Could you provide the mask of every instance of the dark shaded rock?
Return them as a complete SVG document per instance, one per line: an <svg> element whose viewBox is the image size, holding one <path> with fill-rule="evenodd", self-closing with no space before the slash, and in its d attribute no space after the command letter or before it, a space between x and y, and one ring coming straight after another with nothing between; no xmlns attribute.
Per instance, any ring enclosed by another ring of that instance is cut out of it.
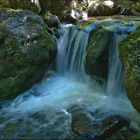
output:
<svg viewBox="0 0 140 140"><path fill-rule="evenodd" d="M47 22L48 27L53 28L51 27L60 28L61 26L61 24L58 17L56 15L52 15L50 16L45 18L46 24Z"/></svg>
<svg viewBox="0 0 140 140"><path fill-rule="evenodd" d="M77 16L74 10L72 10L67 12L64 14L64 15L62 20L66 22L67 23L77 24L76 23L78 19L77 18ZM78 13L77 12L77 14L78 14Z"/></svg>
<svg viewBox="0 0 140 140"><path fill-rule="evenodd" d="M103 122L102 128L103 132L102 130L102 136L101 137L102 139L106 139L112 135L113 134L117 132L118 132L118 130L122 129L124 127L129 125L129 121L122 117L118 116L111 116L109 117L104 119Z"/></svg>
<svg viewBox="0 0 140 140"><path fill-rule="evenodd" d="M35 84L36 84L36 83L41 81L43 77L45 72L46 72L46 69L44 68L42 69L37 70L33 77L32 77L29 79L28 80L25 84L24 82L21 88L22 90L23 91L28 90L30 88Z"/></svg>
<svg viewBox="0 0 140 140"><path fill-rule="evenodd" d="M107 80L108 76L108 68L109 52L109 47L112 42L112 34L111 32L99 27L96 31L91 32L90 34L88 46L86 61L86 69L88 73L89 74L102 79Z"/></svg>
<svg viewBox="0 0 140 140"><path fill-rule="evenodd" d="M131 130L130 126L125 126L127 127L124 127L119 130L115 133L106 139L109 140L128 140L136 134L136 133L132 128Z"/></svg>

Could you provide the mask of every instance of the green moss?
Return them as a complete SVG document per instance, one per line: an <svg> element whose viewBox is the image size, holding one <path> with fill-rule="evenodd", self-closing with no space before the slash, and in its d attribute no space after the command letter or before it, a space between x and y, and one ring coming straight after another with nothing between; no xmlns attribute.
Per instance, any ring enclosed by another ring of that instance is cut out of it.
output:
<svg viewBox="0 0 140 140"><path fill-rule="evenodd" d="M9 39L6 39L5 44L6 48L5 46L6 55L6 59L7 63L13 64L15 67L21 67L26 66L28 59L27 61L27 57L26 54L23 53L19 47L20 45L17 41L11 38L7 38Z"/></svg>
<svg viewBox="0 0 140 140"><path fill-rule="evenodd" d="M22 90L22 88L23 84L27 82L35 73L37 69L38 68L34 66L30 66L30 67L25 68L22 70L18 71L16 75L15 76L2 79L0 79L0 99L8 99L13 98L19 94Z"/></svg>
<svg viewBox="0 0 140 140"><path fill-rule="evenodd" d="M12 65L13 64L5 63L1 63L0 66L0 80L2 78L6 78L10 76L14 76L16 73L17 68Z"/></svg>
<svg viewBox="0 0 140 140"><path fill-rule="evenodd" d="M19 93L23 91L24 85L26 83L40 70L45 68L48 64L50 56L48 55L51 53L55 50L53 41L48 33L44 31L41 36L34 41L32 40L28 40L33 44L30 49L27 50L27 53L23 53L20 47L21 45L18 41L17 39L13 38L12 33L9 32L6 25L2 24L0 24L0 35L2 36L0 40L0 89L0 98L1 100L6 99L10 99L16 97Z"/></svg>
<svg viewBox="0 0 140 140"><path fill-rule="evenodd" d="M28 50L28 54L29 54L33 64L35 65L39 65L46 64L49 60L50 57L49 54L53 54L51 53L55 51L54 44L54 43L51 39L50 35L46 32L45 32L41 35L43 36L36 40L36 41L32 47Z"/></svg>
<svg viewBox="0 0 140 140"><path fill-rule="evenodd" d="M92 32L91 33L89 39L88 48L87 52L88 50L87 57L87 61L91 61L97 57L101 50L105 47L107 42L108 42L109 37L111 33L111 32L108 31L108 30L101 28L99 28L97 29Z"/></svg>
<svg viewBox="0 0 140 140"><path fill-rule="evenodd" d="M132 6L133 9L139 12L140 12L140 2L135 2Z"/></svg>
<svg viewBox="0 0 140 140"><path fill-rule="evenodd" d="M125 82L126 88L128 95L128 96L138 111L140 111L140 78L140 35L139 37L140 32L140 28L138 28L135 32L131 33L124 41L120 43L120 47L119 48L120 52L120 56L121 60L125 67Z"/></svg>
<svg viewBox="0 0 140 140"><path fill-rule="evenodd" d="M130 140L140 140L140 132L138 132L138 133L129 139Z"/></svg>
<svg viewBox="0 0 140 140"><path fill-rule="evenodd" d="M8 44L7 42L5 48L3 48L3 55L1 56L0 67L0 87L0 99L8 99L16 97L21 91L22 93L23 88L23 84L27 82L34 74L35 76L35 74L37 70L37 66L30 66L28 65L32 65L30 61L25 54L21 52L18 45L14 45L17 44L13 41L15 40L10 40ZM39 53L40 55L40 52Z"/></svg>
<svg viewBox="0 0 140 140"><path fill-rule="evenodd" d="M107 80L108 74L108 62L109 50L109 46L112 40L112 32L109 31L104 28L100 27L90 33L88 46L87 51L86 62L86 66L88 74L92 75L93 76L98 80L100 79Z"/></svg>
<svg viewBox="0 0 140 140"><path fill-rule="evenodd" d="M78 23L78 27L79 26L85 29L87 26L95 22L95 18L94 18L87 20L83 20Z"/></svg>

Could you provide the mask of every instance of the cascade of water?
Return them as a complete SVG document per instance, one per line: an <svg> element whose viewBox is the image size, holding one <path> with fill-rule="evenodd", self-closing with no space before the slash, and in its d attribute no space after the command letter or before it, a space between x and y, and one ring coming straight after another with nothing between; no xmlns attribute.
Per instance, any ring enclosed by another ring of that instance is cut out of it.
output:
<svg viewBox="0 0 140 140"><path fill-rule="evenodd" d="M84 58L85 58L87 44L88 42L89 33L81 29L76 28L75 26L70 26L72 27L68 27L65 31L64 29L64 34L62 38L58 41L58 46L57 63L57 71L62 74L66 74L69 77L74 77L79 79L81 77L83 81L86 77L85 70Z"/></svg>
<svg viewBox="0 0 140 140"><path fill-rule="evenodd" d="M118 48L117 50L118 43L126 36L114 34L114 39L113 44L110 48L110 62L108 82L107 87L107 91L105 90L104 86L102 86L95 81L91 81L81 82L86 76L84 64L84 58L86 54L86 49L88 41L89 33L86 32L90 31L96 27L92 25L92 27L88 27L85 31L78 28L74 26L64 28L64 33L62 37L58 42L57 68L58 72L40 83L39 84L18 97L10 104L1 108L0 115L1 124L0 125L0 139L4 139L6 133L6 139L13 138L18 139L22 138L22 136L27 134L28 138L46 139L68 139L68 137L73 135L71 127L72 125L72 118L73 114L69 110L74 107L84 107L83 110L78 108L77 112L80 111L83 113L91 116L91 124L94 124L94 121L101 121L101 116L104 117L104 115L119 115L123 116L140 123L139 115L133 107L130 102L127 98L119 98L118 96L116 100L115 95L122 92L123 86L123 69L118 56ZM10 124L12 127L7 133L7 127ZM71 77L77 77L73 80L70 80ZM98 114L95 117L90 114ZM108 94L110 96L106 96L106 91ZM11 136L7 134L10 131ZM41 137L38 138L37 135Z"/></svg>
<svg viewBox="0 0 140 140"><path fill-rule="evenodd" d="M107 88L107 95L110 96L119 96L123 95L125 89L124 88L124 69L122 63L120 62L119 55L118 46L119 42L120 42L125 38L126 38L127 35L125 34L118 34L114 33L113 40L113 45L112 43L109 49L109 56L110 54L109 61L108 75Z"/></svg>

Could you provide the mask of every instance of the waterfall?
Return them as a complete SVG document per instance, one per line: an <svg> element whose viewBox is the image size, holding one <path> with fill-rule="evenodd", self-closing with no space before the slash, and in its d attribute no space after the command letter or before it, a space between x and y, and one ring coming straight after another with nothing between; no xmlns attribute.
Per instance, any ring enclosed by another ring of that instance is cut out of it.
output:
<svg viewBox="0 0 140 140"><path fill-rule="evenodd" d="M36 85L10 102L2 106L0 112L0 139L20 139L24 138L24 135L28 139L73 139L73 135L76 135L76 139L80 139L84 137L79 136L73 132L72 127L73 116L78 120L80 119L78 114L83 114L88 118L88 121L81 121L82 124L79 124L78 129L80 126L83 132L82 126L87 122L89 126L93 126L93 132L91 132L91 137L99 131L99 136L102 132L96 126L97 122L99 127L104 123L103 120L106 117L114 115L115 116L119 115L124 117L139 124L140 124L140 119L139 115L134 108L124 93L123 77L124 73L123 67L119 59L118 47L118 43L126 37L126 36L122 34L118 34L114 33L113 39L113 43L109 46L110 50L109 63L109 74L108 78L107 87L98 83L97 81L93 80L89 80L85 72L84 60L86 55L86 50L88 42L89 33L100 24L97 23L94 27L93 23L92 26L86 28L86 30L80 29L75 26L65 27L63 29L63 33L62 37L58 40L57 53L57 72L52 73L52 75ZM76 111L73 113L72 110ZM77 114L77 116L73 114Z"/></svg>
<svg viewBox="0 0 140 140"><path fill-rule="evenodd" d="M113 42L109 48L109 65L108 72L107 89L107 95L110 96L114 97L118 96L122 96L125 91L124 86L124 69L122 63L120 62L119 55L118 46L119 42L120 42L125 38L126 38L127 35L125 34L118 34L114 33L113 40Z"/></svg>
<svg viewBox="0 0 140 140"><path fill-rule="evenodd" d="M67 27L64 31L64 33L60 40L58 41L57 54L57 71L62 74L66 74L68 78L69 77L72 77L83 80L86 78L85 68L85 64L84 61L86 53L86 49L88 42L89 33L84 30L78 28L74 26L70 26L72 27Z"/></svg>

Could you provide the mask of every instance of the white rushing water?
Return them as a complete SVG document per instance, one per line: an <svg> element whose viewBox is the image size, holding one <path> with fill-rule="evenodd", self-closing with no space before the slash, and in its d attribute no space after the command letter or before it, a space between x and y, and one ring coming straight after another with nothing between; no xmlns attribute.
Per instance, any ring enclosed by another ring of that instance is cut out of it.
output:
<svg viewBox="0 0 140 140"><path fill-rule="evenodd" d="M69 27L65 27L63 35L58 42L57 68L58 72L53 74L48 78L43 80L43 81L15 99L13 102L8 105L4 106L1 110L0 115L5 119L0 125L0 129L2 134L0 138L5 138L4 131L7 124L11 123L18 127L18 129L15 134L12 129L12 138L19 138L22 132L24 132L23 128L28 131L31 126L31 137L35 136L39 133L45 130L42 137L53 138L57 138L61 139L66 138L71 134L71 114L69 111L70 108L77 105L79 106L83 106L87 112L93 112L99 110L104 114L117 114L125 117L138 123L140 123L139 115L133 107L130 102L125 95L124 91L123 82L123 69L122 65L119 60L117 47L119 42L124 38L124 35L114 35L114 41L113 46L110 50L110 57L109 64L110 64L108 81L107 88L93 80L89 80L89 78L85 72L84 60L86 53L86 49L88 41L89 33L85 31L74 26ZM34 115L37 116L39 112L45 114L45 118L41 118L42 123L38 121L40 116L39 114L38 120L34 120ZM22 120L18 125L18 122L20 119ZM120 95L122 96L115 96Z"/></svg>
<svg viewBox="0 0 140 140"><path fill-rule="evenodd" d="M67 28L64 30L64 34L62 38L58 41L58 46L57 53L58 51L57 58L57 70L60 75L64 75L65 77L74 78L75 80L80 79L81 79L81 81L85 80L87 77L87 76L85 72L85 66L84 61L86 53L86 49L88 42L89 33L85 31L74 26L70 26L72 27Z"/></svg>
<svg viewBox="0 0 140 140"><path fill-rule="evenodd" d="M125 91L124 86L124 70L123 66L120 61L119 56L118 46L119 42L120 42L124 39L125 39L127 35L125 34L114 34L112 46L111 45L109 52L110 50L109 54L110 52L109 63L108 77L107 86L107 92L108 96L116 97L119 96L123 96Z"/></svg>

